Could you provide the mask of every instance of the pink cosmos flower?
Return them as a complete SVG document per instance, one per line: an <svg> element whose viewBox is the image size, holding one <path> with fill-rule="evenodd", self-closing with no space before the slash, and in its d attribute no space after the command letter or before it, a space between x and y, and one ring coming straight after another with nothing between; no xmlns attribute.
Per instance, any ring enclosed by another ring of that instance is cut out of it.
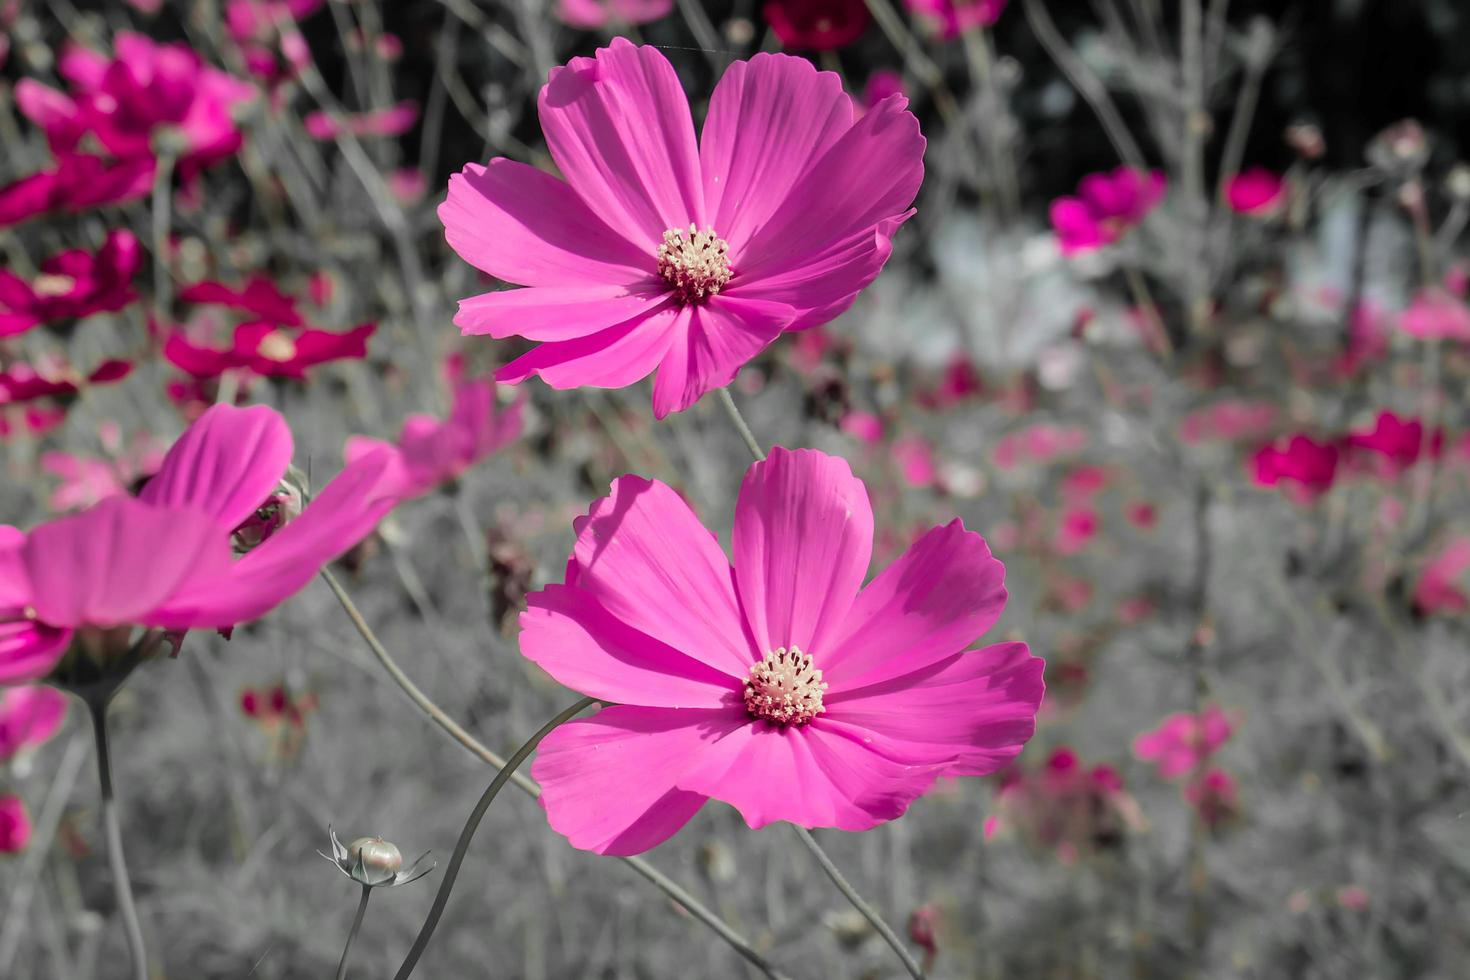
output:
<svg viewBox="0 0 1470 980"><path fill-rule="evenodd" d="M1291 437L1283 447L1281 441L1260 448L1251 459L1252 476L1256 484L1263 487L1281 484L1292 499L1299 503L1309 503L1328 491L1335 481L1340 455L1339 447L1334 443L1319 443L1303 433Z"/></svg>
<svg viewBox="0 0 1470 980"><path fill-rule="evenodd" d="M1105 467L1094 465L1082 465L1072 469L1063 477L1060 488L1064 497L1071 501L1080 503L1089 500L1105 489L1110 481L1110 473Z"/></svg>
<svg viewBox="0 0 1470 980"><path fill-rule="evenodd" d="M0 406L0 439L6 439L19 434L33 437L42 435L58 427L66 420L66 409L50 405L25 404L19 405Z"/></svg>
<svg viewBox="0 0 1470 980"><path fill-rule="evenodd" d="M927 440L920 436L908 436L894 441L890 448L892 458L903 480L908 486L919 489L933 486L939 479L939 469L936 462L933 448Z"/></svg>
<svg viewBox="0 0 1470 980"><path fill-rule="evenodd" d="M1268 217L1280 213L1286 202L1287 185L1282 176L1260 167L1253 167L1231 177L1226 182L1225 192L1226 202L1233 211L1245 215L1260 217Z"/></svg>
<svg viewBox="0 0 1470 980"><path fill-rule="evenodd" d="M67 697L60 691L42 685L23 685L0 689L0 762L4 762L27 750L45 743L59 730L67 712Z"/></svg>
<svg viewBox="0 0 1470 980"><path fill-rule="evenodd" d="M1126 231L1139 223L1163 198L1166 188L1166 178L1161 171L1146 172L1124 165L1111 172L1089 174L1079 183L1078 196L1058 198L1051 206L1050 215L1063 255L1069 255L1094 250L1119 240Z"/></svg>
<svg viewBox="0 0 1470 980"><path fill-rule="evenodd" d="M245 82L205 64L196 51L183 44L158 44L143 35L124 31L116 34L112 58L74 45L59 59L58 70L69 83L70 93L59 92L27 78L16 86L16 101L22 112L44 130L55 154L74 153L83 137L89 133L117 160L152 159L154 135L165 128L177 134L180 141L179 169L186 179L204 167L235 154L243 138L233 116L235 109L255 96L253 88Z"/></svg>
<svg viewBox="0 0 1470 980"><path fill-rule="evenodd" d="M778 449L748 470L737 502L733 536L734 566L681 498L665 484L626 475L575 524L577 539L565 582L533 594L521 619L521 651L564 684L618 705L556 729L541 745L533 770L551 826L579 848L614 854L641 853L673 835L711 797L734 805L752 828L778 821L856 831L896 818L940 776L982 775L1013 759L1032 733L1043 690L1042 665L1021 642L967 650L998 618L1005 604L1004 571L981 537L956 522L932 530L864 588L875 529L866 490L842 460L814 451Z"/></svg>
<svg viewBox="0 0 1470 980"><path fill-rule="evenodd" d="M48 502L51 511L60 512L84 509L111 495L124 492L144 478L152 476L162 464L164 449L147 433L140 433L127 447L122 446L120 437L104 435L104 445L110 458L93 458L60 451L45 452L40 458L40 469L60 479Z"/></svg>
<svg viewBox="0 0 1470 980"><path fill-rule="evenodd" d="M396 446L363 436L353 436L348 441L345 454L348 463L388 446L400 463L403 481L401 495L406 498L422 495L437 486L457 479L478 462L502 448L520 435L523 427L524 396L504 409L499 408L496 383L488 378L464 379L460 359L453 356L446 365L446 374L453 391L452 407L448 418L442 421L432 415L413 415L405 421Z"/></svg>
<svg viewBox="0 0 1470 980"><path fill-rule="evenodd" d="M868 446L876 446L882 442L884 433L883 421L874 413L853 411L843 416L839 426L843 432Z"/></svg>
<svg viewBox="0 0 1470 980"><path fill-rule="evenodd" d="M164 357L175 366L197 379L213 379L230 370L241 370L265 377L283 377L304 381L307 369L341 359L361 359L367 356L367 341L376 332L377 324L365 323L342 332L309 328L294 332L266 321L251 321L235 327L230 347L218 348L191 341L182 330L169 334L163 349Z"/></svg>
<svg viewBox="0 0 1470 980"><path fill-rule="evenodd" d="M674 5L674 0L557 0L557 18L569 26L580 29L595 30L611 25L639 25L661 19L670 13Z"/></svg>
<svg viewBox="0 0 1470 980"><path fill-rule="evenodd" d="M23 800L17 795L0 795L0 854L12 854L22 852L29 843L33 828L28 812Z"/></svg>
<svg viewBox="0 0 1470 980"><path fill-rule="evenodd" d="M893 95L907 96L903 76L898 72L887 69L879 69L870 75L863 90L863 104L866 109L872 109Z"/></svg>
<svg viewBox="0 0 1470 980"><path fill-rule="evenodd" d="M125 203L148 195L154 181L155 162L152 157L134 158L113 162L88 154L58 152L52 166L0 188L0 227L6 227L49 212L81 213L95 207Z"/></svg>
<svg viewBox="0 0 1470 980"><path fill-rule="evenodd" d="M1180 712L1169 715L1153 730L1139 735L1133 742L1133 754L1142 761L1155 763L1160 778L1171 779L1194 772L1206 762L1233 734L1234 726L1228 714L1217 706L1211 705L1198 715L1188 712Z"/></svg>
<svg viewBox="0 0 1470 980"><path fill-rule="evenodd" d="M920 404L932 409L942 409L959 404L981 393L984 389L982 378L970 359L962 354L958 354L949 361L935 386L920 391L917 397Z"/></svg>
<svg viewBox="0 0 1470 980"><path fill-rule="evenodd" d="M1053 851L1065 863L1074 863L1078 858L1119 846L1127 832L1140 830L1146 825L1136 804L1125 790L1121 774L1108 764L1085 767L1074 749L1064 746L1056 748L1037 771L1013 767L1005 771L998 796L999 812L986 822L985 832L987 839L1006 829L1016 829L1033 848Z"/></svg>
<svg viewBox="0 0 1470 980"><path fill-rule="evenodd" d="M1470 536L1456 535L1448 540L1424 567L1413 590L1413 604L1421 613L1458 615L1470 611L1470 598L1466 586L1466 572L1470 570Z"/></svg>
<svg viewBox="0 0 1470 980"><path fill-rule="evenodd" d="M1134 526L1142 530L1147 530L1156 526L1158 519L1157 508L1151 503L1143 501L1136 501L1128 504L1125 508L1125 518Z"/></svg>
<svg viewBox="0 0 1470 980"><path fill-rule="evenodd" d="M1332 372L1337 378L1350 378L1367 365L1380 359L1387 354L1394 321L1371 301L1364 300L1354 309L1348 324L1348 342L1344 351L1333 361Z"/></svg>
<svg viewBox="0 0 1470 980"><path fill-rule="evenodd" d="M461 301L455 321L465 334L517 335L542 343L498 372L497 380L515 383L537 374L554 388L627 386L656 371L652 403L657 417L690 407L703 393L731 382L741 366L785 331L811 328L838 316L877 275L891 252L890 237L908 217L922 177L924 140L903 98L893 97L854 123L852 102L835 73L819 72L804 59L768 54L732 64L715 88L700 145L696 144L689 108L673 68L658 50L615 39L611 45L554 71L539 98L540 116L552 156L567 182L506 159L468 166L450 181L447 201L438 209L451 247L482 271L528 288L487 293Z"/></svg>
<svg viewBox="0 0 1470 980"><path fill-rule="evenodd" d="M85 377L63 361L34 365L18 362L5 371L0 371L0 404L21 403L44 398L66 399L77 395L84 386L116 383L124 379L132 372L132 362L114 359L103 361Z"/></svg>
<svg viewBox="0 0 1470 980"><path fill-rule="evenodd" d="M804 50L827 51L838 49L854 42L864 34L871 23L871 14L864 0L767 0L762 9L764 18L784 48Z"/></svg>
<svg viewBox="0 0 1470 980"><path fill-rule="evenodd" d="M1415 464L1424 453L1433 458L1440 456L1444 445L1444 431L1440 428L1426 434L1423 422L1416 418L1402 418L1389 411L1382 411L1378 416L1372 428L1350 430L1344 442L1357 460L1367 459L1372 470L1387 479L1394 479Z"/></svg>
<svg viewBox="0 0 1470 980"><path fill-rule="evenodd" d="M170 630L228 627L259 617L302 588L323 564L348 549L370 531L394 503L387 475L392 461L386 453L374 453L345 468L305 509L281 484L294 449L290 432L280 414L263 406L243 409L217 404L181 435L139 497L112 496L83 512L44 523L27 533L0 526L0 685L45 677L78 633L100 644L127 640L128 626L158 627Z"/></svg>
<svg viewBox="0 0 1470 980"><path fill-rule="evenodd" d="M1422 289L1407 308L1399 316L1399 326L1404 332L1421 339L1442 339L1462 341L1470 340L1470 310L1463 302L1441 289Z"/></svg>
<svg viewBox="0 0 1470 980"><path fill-rule="evenodd" d="M998 468L1009 469L1025 464L1044 464L1064 455L1081 449L1088 443L1086 430L1076 427L1059 426L1046 423L1039 423L1007 435L998 440L993 452L993 461Z"/></svg>
<svg viewBox="0 0 1470 980"><path fill-rule="evenodd" d="M344 116L335 116L323 111L315 111L308 114L304 121L304 127L308 135L317 140L329 140L348 133L358 136L398 136L410 130L420 117L418 103L412 100L404 100L389 108Z"/></svg>
<svg viewBox="0 0 1470 980"><path fill-rule="evenodd" d="M991 26L997 21L1007 5L1008 0L906 0L907 7L918 19L944 40L953 40L966 30Z"/></svg>
<svg viewBox="0 0 1470 980"><path fill-rule="evenodd" d="M1196 444L1208 441L1240 441L1259 437L1270 430L1275 423L1278 414L1275 406L1268 402L1239 399L1229 399L1200 408L1185 416L1179 426L1179 437L1185 443Z"/></svg>
<svg viewBox="0 0 1470 980"><path fill-rule="evenodd" d="M42 261L38 277L28 281L8 270L0 269L0 337L22 333L39 324L75 320L97 313L121 310L138 298L130 283L142 263L141 247L135 236L126 230L116 230L108 233L103 245L95 254L79 249L63 252Z"/></svg>
<svg viewBox="0 0 1470 980"><path fill-rule="evenodd" d="M252 276L239 286L211 280L205 280L183 287L178 294L178 300L188 303L220 306L280 326L300 327L306 325L297 309L297 300L285 294L268 279L261 276Z"/></svg>
<svg viewBox="0 0 1470 980"><path fill-rule="evenodd" d="M1097 534L1100 524L1097 512L1090 507L1081 506L1067 509L1063 515L1052 544L1054 551L1061 555L1074 555L1084 550Z"/></svg>
<svg viewBox="0 0 1470 980"><path fill-rule="evenodd" d="M1241 808L1237 783L1229 773L1217 768L1212 768L1184 787L1185 800L1199 813L1201 821L1209 828L1217 828L1238 817Z"/></svg>

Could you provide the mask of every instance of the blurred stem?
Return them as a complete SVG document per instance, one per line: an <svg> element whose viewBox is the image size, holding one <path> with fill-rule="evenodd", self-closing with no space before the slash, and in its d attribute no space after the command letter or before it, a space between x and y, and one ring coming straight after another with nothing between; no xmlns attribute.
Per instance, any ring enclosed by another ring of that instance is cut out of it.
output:
<svg viewBox="0 0 1470 980"><path fill-rule="evenodd" d="M1247 59L1245 78L1234 110L1222 153L1217 188L1217 197L1221 204L1225 203L1229 181L1239 173L1251 124L1254 117L1263 78L1268 62L1265 53L1252 50ZM1250 43L1253 49L1255 43L1253 38Z"/></svg>
<svg viewBox="0 0 1470 980"><path fill-rule="evenodd" d="M168 233L170 225L171 185L175 159L171 153L159 152L156 157L155 173L152 191L151 212L151 234L154 264L153 273L154 308L165 323L171 318L171 288L168 264Z"/></svg>
<svg viewBox="0 0 1470 980"><path fill-rule="evenodd" d="M712 67L717 71L722 67L719 63L720 57L724 50L718 33L701 3L696 0L677 0L678 9L690 28L698 45L706 55Z"/></svg>
<svg viewBox="0 0 1470 980"><path fill-rule="evenodd" d="M1180 163L1189 238L1184 272L1187 321L1191 334L1201 334L1208 313L1207 288L1208 274L1205 261L1206 226L1209 214L1204 182L1204 141L1210 124L1204 109L1203 22L1200 0L1182 0L1180 27L1181 68L1183 83L1182 149Z"/></svg>
<svg viewBox="0 0 1470 980"><path fill-rule="evenodd" d="M1058 67L1093 109L1100 121L1108 138L1122 161L1138 169L1144 169L1145 163L1142 152L1108 93L1104 84L1071 48L1057 29L1041 0L1023 0L1026 17L1038 39Z"/></svg>
<svg viewBox="0 0 1470 980"><path fill-rule="evenodd" d="M1159 311L1145 280L1136 268L1131 265L1124 265L1123 270L1126 281L1135 303L1143 313L1160 353L1166 361L1171 361L1174 354L1173 345Z"/></svg>
<svg viewBox="0 0 1470 980"><path fill-rule="evenodd" d="M833 884L878 933L899 958L910 976L916 980L924 980L924 972L896 934L869 904L864 900L847 880L808 830L792 823L793 831L815 858Z"/></svg>
<svg viewBox="0 0 1470 980"><path fill-rule="evenodd" d="M991 139L984 132L979 135L991 159L991 165L1000 200L1003 220L1009 224L1019 217L1021 207L1018 181L1007 133L1010 114L994 77L993 64L994 60L989 34L980 26L969 26L962 33L962 40L970 69L973 84L979 89L992 127Z"/></svg>
<svg viewBox="0 0 1470 980"><path fill-rule="evenodd" d="M907 28L902 18L886 0L864 0L867 6L882 31L904 57L906 67L929 91L932 99L946 126L958 132L964 131L964 124L955 98L944 82L942 71L924 51L922 44Z"/></svg>
<svg viewBox="0 0 1470 980"><path fill-rule="evenodd" d="M519 767L542 740L556 728L587 708L600 703L596 698L584 697L555 716L518 748L497 774L479 800L463 828L428 915L410 950L393 980L408 980L423 952L429 943L446 906L469 846L485 813L500 791ZM339 969L338 980L343 980Z"/></svg>
<svg viewBox="0 0 1470 980"><path fill-rule="evenodd" d="M372 887L365 884L361 886L361 896L352 925L343 950L335 976L336 980L346 980L350 950L361 927L372 891Z"/></svg>
<svg viewBox="0 0 1470 980"><path fill-rule="evenodd" d="M109 747L105 718L109 697L87 698L94 734L101 794L101 818L116 901L126 937L134 980L148 980L147 960L142 933L134 901L123 848L112 777Z"/></svg>
<svg viewBox="0 0 1470 980"><path fill-rule="evenodd" d="M729 392L728 387L718 389L718 396L729 417L743 440L756 461L761 461L765 459L765 454Z"/></svg>
<svg viewBox="0 0 1470 980"><path fill-rule="evenodd" d="M401 669L387 651L331 571L323 568L322 577L377 660L413 703L463 747L492 767L502 770L507 768L507 761L481 743L427 697ZM617 858L651 883L694 918L716 933L741 956L772 980L787 980L748 941L688 892L639 856ZM512 772L510 779L520 789L533 798L540 797L540 788L534 781L517 772Z"/></svg>

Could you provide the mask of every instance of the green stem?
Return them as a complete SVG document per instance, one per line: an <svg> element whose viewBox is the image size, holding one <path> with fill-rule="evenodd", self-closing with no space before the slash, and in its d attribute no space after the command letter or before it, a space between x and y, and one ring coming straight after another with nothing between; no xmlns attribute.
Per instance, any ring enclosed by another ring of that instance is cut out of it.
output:
<svg viewBox="0 0 1470 980"><path fill-rule="evenodd" d="M151 232L154 265L153 278L154 294L153 299L154 307L164 327L172 321L168 236L170 223L171 185L175 159L171 153L162 152L157 155L151 205Z"/></svg>
<svg viewBox="0 0 1470 980"><path fill-rule="evenodd" d="M414 943L393 980L408 980L424 950L430 941L445 907L471 841L487 809L515 771L550 732L588 707L598 704L598 699L588 697L581 699L552 718L517 750L495 777L479 800L463 828L428 915Z"/></svg>
<svg viewBox="0 0 1470 980"><path fill-rule="evenodd" d="M718 390L718 396L727 413L747 447L757 462L765 460L765 454L726 387Z"/></svg>
<svg viewBox="0 0 1470 980"><path fill-rule="evenodd" d="M899 958L913 980L925 980L924 972L896 934L873 908L867 903L847 880L808 830L793 824L792 828L798 838L814 856L828 877L842 894L878 933Z"/></svg>
<svg viewBox="0 0 1470 980"><path fill-rule="evenodd" d="M345 980L351 948L363 922L372 890L371 886L364 884L361 889L361 897L357 907L356 914L344 947L335 976L336 980Z"/></svg>
<svg viewBox="0 0 1470 980"><path fill-rule="evenodd" d="M135 906L123 848L112 779L109 747L105 719L107 699L87 699L93 727L101 792L101 817L117 907L123 924L134 980L148 980L147 961L142 932Z"/></svg>

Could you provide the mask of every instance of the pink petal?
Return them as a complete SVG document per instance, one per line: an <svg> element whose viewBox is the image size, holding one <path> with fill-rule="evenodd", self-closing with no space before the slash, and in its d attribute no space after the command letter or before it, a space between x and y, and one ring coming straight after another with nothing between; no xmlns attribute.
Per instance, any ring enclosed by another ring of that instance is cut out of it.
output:
<svg viewBox="0 0 1470 980"><path fill-rule="evenodd" d="M352 462L318 494L296 519L290 522L249 553L219 574L198 577L154 614L158 625L176 628L224 628L262 616L304 587L325 565L364 538L397 502L401 481L394 451L381 451Z"/></svg>
<svg viewBox="0 0 1470 980"><path fill-rule="evenodd" d="M655 250L665 230L707 224L693 126L686 97L671 64L654 48L614 38L608 47L597 50L595 58L575 58L564 67L553 69L538 99L540 119L551 154L574 191L596 215L637 246Z"/></svg>
<svg viewBox="0 0 1470 980"><path fill-rule="evenodd" d="M30 604L31 588L26 572L22 551L26 536L19 529L9 525L0 525L0 609L25 607Z"/></svg>
<svg viewBox="0 0 1470 980"><path fill-rule="evenodd" d="M1058 238L1060 250L1065 255L1098 248L1117 236L1106 233L1087 206L1081 201L1074 198L1057 198L1050 207L1050 218Z"/></svg>
<svg viewBox="0 0 1470 980"><path fill-rule="evenodd" d="M996 771L1016 756L1032 734L1043 693L1043 661L1030 655L1024 643L1008 643L960 654L914 673L855 690L848 690L826 697L824 719L843 722L879 733L905 745L913 754L958 755L958 761L947 770L950 775L978 776Z"/></svg>
<svg viewBox="0 0 1470 980"><path fill-rule="evenodd" d="M895 95L867 114L834 142L793 187L785 200L738 254L730 255L735 274L731 286L798 268L845 241L905 212L915 197L923 177L924 140L915 117L906 108L906 100Z"/></svg>
<svg viewBox="0 0 1470 980"><path fill-rule="evenodd" d="M541 742L531 774L542 786L541 800L551 826L578 848L602 854L634 855L662 843L683 827L705 801L705 796L675 788L677 779L711 741L747 723L745 710L678 710L625 706L607 707L590 719L573 721L557 728Z"/></svg>
<svg viewBox="0 0 1470 980"><path fill-rule="evenodd" d="M56 733L65 717L68 703L66 695L52 688L38 685L26 685L0 690L0 761L11 758L23 749L44 743Z"/></svg>
<svg viewBox="0 0 1470 980"><path fill-rule="evenodd" d="M729 384L743 365L772 342L793 319L796 312L786 304L718 295L709 298L704 305L689 307L687 311L688 328L673 333L671 345L660 363L654 389L654 417L661 419L671 413L685 410L710 390Z"/></svg>
<svg viewBox="0 0 1470 980"><path fill-rule="evenodd" d="M565 341L545 343L501 368L494 376L498 382L517 383L537 374L552 388L565 389L583 386L613 388L627 387L652 373L666 353L678 331L687 329L690 309L666 305L649 315L638 317L589 336Z"/></svg>
<svg viewBox="0 0 1470 980"><path fill-rule="evenodd" d="M866 490L843 459L812 450L789 450L776 446L765 461L753 464L745 475L737 503L732 537L736 584L754 642L761 653L794 646L813 656L824 668L834 632L840 628L862 586L872 556L873 517Z"/></svg>
<svg viewBox="0 0 1470 980"><path fill-rule="evenodd" d="M644 278L656 270L655 250L636 246L606 226L564 182L531 166L497 157L484 166L470 164L450 178L447 198L437 211L449 244L463 259L480 270L508 282L529 286L564 286L588 284L627 284Z"/></svg>
<svg viewBox="0 0 1470 980"><path fill-rule="evenodd" d="M701 136L700 153L706 206L714 227L736 256L749 239L779 207L796 181L853 123L853 107L836 72L818 72L808 60L780 54L759 53L749 61L735 61L716 84Z"/></svg>
<svg viewBox="0 0 1470 980"><path fill-rule="evenodd" d="M733 678L628 626L607 612L586 590L552 584L528 597L528 609L521 614L519 643L522 654L539 665L565 686L605 701L642 706L676 708L717 708L731 701L739 701L739 684Z"/></svg>
<svg viewBox="0 0 1470 980"><path fill-rule="evenodd" d="M927 532L861 592L842 626L820 654L820 664L833 695L918 671L965 649L997 621L1006 601L1003 564L993 558L982 536L965 530L960 520Z"/></svg>
<svg viewBox="0 0 1470 980"><path fill-rule="evenodd" d="M53 521L31 530L21 551L33 592L32 603L40 620L55 627L108 626L127 624L164 625L153 620L154 610L194 576L212 574L230 563L228 532L214 517L194 509L156 507L126 496L114 496L79 514Z"/></svg>
<svg viewBox="0 0 1470 980"><path fill-rule="evenodd" d="M72 635L70 631L19 618L0 620L0 685L20 683L44 679L68 649ZM12 611L12 616L19 616L19 611Z"/></svg>
<svg viewBox="0 0 1470 980"><path fill-rule="evenodd" d="M702 750L697 762L677 779L677 787L725 802L737 808L751 829L784 820L805 827L829 827L851 831L865 830L902 815L911 801L929 788L942 766L894 761L868 748L838 725L825 726L821 718L808 725L781 727L750 721Z"/></svg>
<svg viewBox="0 0 1470 980"><path fill-rule="evenodd" d="M661 281L649 280L632 285L598 285L575 287L551 286L522 288L484 293L461 300L454 322L466 336L487 334L498 339L514 336L540 341L563 341L586 337L637 318L647 317L667 306L668 286Z"/></svg>
<svg viewBox="0 0 1470 980"><path fill-rule="evenodd" d="M744 632L728 562L715 537L705 528L683 500L665 484L626 475L613 482L611 495L594 502L587 515L576 523L577 586L588 591L611 616L679 651L743 682L754 659Z"/></svg>
<svg viewBox="0 0 1470 980"><path fill-rule="evenodd" d="M293 451L293 439L284 418L267 406L238 407L219 403L206 410L184 433L166 455L158 473L142 488L140 500L163 507L192 507L214 516L226 533L241 525L272 493L288 468Z"/></svg>
<svg viewBox="0 0 1470 980"><path fill-rule="evenodd" d="M734 284L719 295L722 300L755 299L785 303L801 312L785 329L802 330L828 322L847 309L855 299L880 273L892 252L892 234L916 212L912 210L883 222L787 270Z"/></svg>

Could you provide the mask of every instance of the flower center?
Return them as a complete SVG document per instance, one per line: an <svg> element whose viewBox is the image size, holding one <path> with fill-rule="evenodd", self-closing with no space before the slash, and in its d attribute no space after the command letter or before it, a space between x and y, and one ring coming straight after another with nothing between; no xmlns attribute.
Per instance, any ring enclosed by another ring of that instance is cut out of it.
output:
<svg viewBox="0 0 1470 980"><path fill-rule="evenodd" d="M256 510L250 517L232 532L231 543L237 556L244 555L267 540L282 527L301 513L303 506L301 491L283 480L274 492Z"/></svg>
<svg viewBox="0 0 1470 980"><path fill-rule="evenodd" d="M658 271L673 289L683 303L702 303L707 297L717 294L733 275L728 259L728 244L710 229L700 232L692 222L687 231L673 228L665 231L657 252Z"/></svg>
<svg viewBox="0 0 1470 980"><path fill-rule="evenodd" d="M822 670L814 668L812 658L793 646L779 648L766 654L762 660L752 666L744 686L744 702L751 715L781 725L806 723L825 711L822 694L829 686L822 681Z"/></svg>
<svg viewBox="0 0 1470 980"><path fill-rule="evenodd" d="M72 291L77 285L76 279L70 276L58 274L43 274L36 277L32 283L32 290L37 297L48 298L66 295Z"/></svg>

